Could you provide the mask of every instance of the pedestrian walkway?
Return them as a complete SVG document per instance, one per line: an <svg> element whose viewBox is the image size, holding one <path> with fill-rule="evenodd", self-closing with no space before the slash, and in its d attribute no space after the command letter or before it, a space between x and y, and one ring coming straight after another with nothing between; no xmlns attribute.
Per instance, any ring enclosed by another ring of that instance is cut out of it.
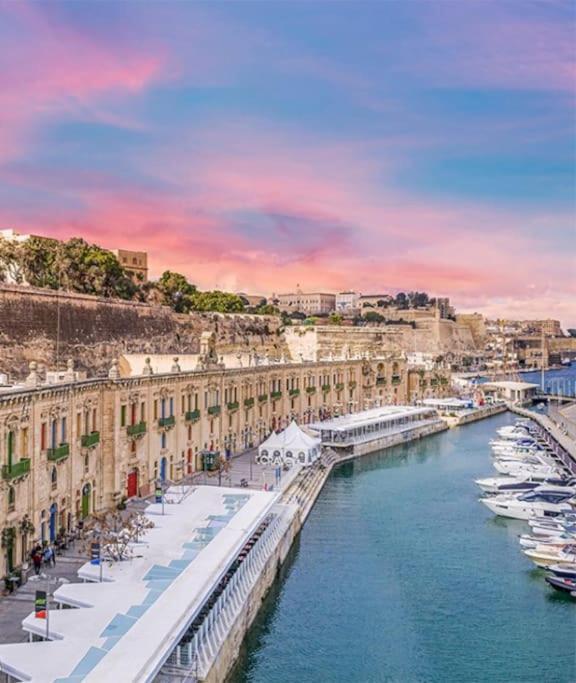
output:
<svg viewBox="0 0 576 683"><path fill-rule="evenodd" d="M21 621L33 611L35 590L45 590L50 596L64 582L80 582L76 572L88 560L86 556L81 555L81 546L79 542L75 546L56 556L56 567L43 567L40 579L36 579L32 566L28 571L28 581L12 593L0 599L0 631L3 643L14 643L26 640L26 636L21 627ZM240 487L242 480L246 481L248 488L262 490L265 486L272 488L275 483L275 467L260 465L254 461L258 449L251 449L231 458L227 471L217 472L199 472L186 477L185 481L177 483L231 487ZM134 498L128 501L127 512L142 512L150 502L151 495L148 499ZM298 474L299 468L294 468L288 472L280 471L280 488L285 490Z"/></svg>
<svg viewBox="0 0 576 683"><path fill-rule="evenodd" d="M19 588L12 593L0 599L0 631L2 643L15 643L25 641L27 637L21 627L21 621L34 610L35 590L45 590L50 596L62 583L71 582L78 582L77 570L85 563L87 558L78 554L79 549L73 548L56 557L56 565L52 567L43 567L40 576L36 577L32 568L29 569L28 580Z"/></svg>

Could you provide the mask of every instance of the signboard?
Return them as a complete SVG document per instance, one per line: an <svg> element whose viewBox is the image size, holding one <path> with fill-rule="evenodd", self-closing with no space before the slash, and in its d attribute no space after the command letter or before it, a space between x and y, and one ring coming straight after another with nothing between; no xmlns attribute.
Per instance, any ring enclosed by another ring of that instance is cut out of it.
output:
<svg viewBox="0 0 576 683"><path fill-rule="evenodd" d="M95 565L99 565L101 560L101 547L99 542L92 542L90 548L90 564Z"/></svg>
<svg viewBox="0 0 576 683"><path fill-rule="evenodd" d="M35 618L43 619L47 619L47 595L46 591L37 590L35 594Z"/></svg>
<svg viewBox="0 0 576 683"><path fill-rule="evenodd" d="M160 485L156 485L155 492L155 502L157 503L161 503L163 499L163 493L162 486Z"/></svg>

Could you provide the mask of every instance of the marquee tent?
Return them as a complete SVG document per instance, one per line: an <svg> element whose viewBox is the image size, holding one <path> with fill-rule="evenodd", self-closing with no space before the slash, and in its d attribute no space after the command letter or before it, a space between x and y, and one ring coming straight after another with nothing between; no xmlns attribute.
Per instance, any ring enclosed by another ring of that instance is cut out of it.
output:
<svg viewBox="0 0 576 683"><path fill-rule="evenodd" d="M310 435L300 428L293 420L286 429L279 433L274 432L259 446L257 460L260 464L285 464L292 465L296 463L306 466L311 465L321 454L321 442L319 438Z"/></svg>

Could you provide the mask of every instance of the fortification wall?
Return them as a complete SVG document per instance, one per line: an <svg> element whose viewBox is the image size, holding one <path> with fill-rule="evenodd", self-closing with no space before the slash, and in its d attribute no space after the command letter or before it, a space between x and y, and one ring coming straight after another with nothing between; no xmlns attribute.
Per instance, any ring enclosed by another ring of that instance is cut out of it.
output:
<svg viewBox="0 0 576 683"><path fill-rule="evenodd" d="M213 331L217 334L218 351L223 353L252 349L273 354L287 352L279 332L280 320L273 316L250 316L239 314L196 313L189 315L176 314L167 307L107 299L72 293L58 293L54 291L8 285L1 285L0 290L0 372L6 372L13 379L21 379L27 374L28 364L32 360L54 369L57 354L63 367L66 358L74 358L77 369L86 370L90 376L104 375L110 366L111 359L123 353L167 353L182 354L199 352L200 334L206 330Z"/></svg>
<svg viewBox="0 0 576 683"><path fill-rule="evenodd" d="M408 325L379 325L360 327L336 326L294 326L286 328L285 334L287 344L293 359L299 360L301 355L305 360L323 360L331 357L375 355L385 352L418 352L439 354L471 351L476 348L470 328L452 321L429 318L417 323L416 328Z"/></svg>

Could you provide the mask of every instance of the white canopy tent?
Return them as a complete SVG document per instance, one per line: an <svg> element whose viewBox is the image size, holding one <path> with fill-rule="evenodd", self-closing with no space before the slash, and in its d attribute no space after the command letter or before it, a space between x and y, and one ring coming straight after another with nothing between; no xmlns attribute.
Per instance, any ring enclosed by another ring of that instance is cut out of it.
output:
<svg viewBox="0 0 576 683"><path fill-rule="evenodd" d="M306 466L311 465L321 454L321 442L319 438L310 435L300 428L293 420L286 429L279 433L274 432L259 446L257 460L261 464L287 465L300 464Z"/></svg>

